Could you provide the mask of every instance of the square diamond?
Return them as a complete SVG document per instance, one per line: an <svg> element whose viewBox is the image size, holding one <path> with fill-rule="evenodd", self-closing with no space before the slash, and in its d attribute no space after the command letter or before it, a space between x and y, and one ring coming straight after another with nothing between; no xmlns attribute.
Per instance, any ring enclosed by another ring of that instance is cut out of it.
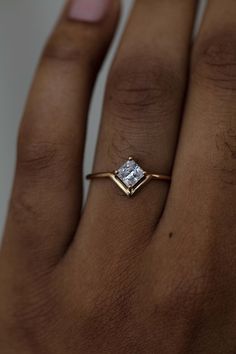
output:
<svg viewBox="0 0 236 354"><path fill-rule="evenodd" d="M145 174L145 173L137 163L132 159L130 159L122 166L117 170L117 177L129 188L133 188L138 182L144 178Z"/></svg>

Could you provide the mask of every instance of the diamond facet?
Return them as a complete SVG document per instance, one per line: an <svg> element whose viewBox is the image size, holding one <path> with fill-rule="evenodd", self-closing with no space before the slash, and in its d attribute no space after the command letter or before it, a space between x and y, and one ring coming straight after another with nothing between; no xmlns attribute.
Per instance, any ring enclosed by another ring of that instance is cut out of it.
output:
<svg viewBox="0 0 236 354"><path fill-rule="evenodd" d="M116 175L128 188L132 188L135 186L144 178L145 174L145 173L141 168L133 159L129 159L127 162L118 169Z"/></svg>

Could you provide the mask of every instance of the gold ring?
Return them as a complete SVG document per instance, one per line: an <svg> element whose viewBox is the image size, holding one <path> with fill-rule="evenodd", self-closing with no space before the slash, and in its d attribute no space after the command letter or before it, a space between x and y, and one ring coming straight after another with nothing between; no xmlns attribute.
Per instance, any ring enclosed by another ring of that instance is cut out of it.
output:
<svg viewBox="0 0 236 354"><path fill-rule="evenodd" d="M105 178L109 178L113 180L120 189L129 197L133 196L136 191L140 189L144 185L152 180L156 180L170 182L172 177L166 175L149 173L145 171L136 163L132 157L128 157L130 158L118 169L113 172L106 172L96 173L90 174L85 177L88 179Z"/></svg>

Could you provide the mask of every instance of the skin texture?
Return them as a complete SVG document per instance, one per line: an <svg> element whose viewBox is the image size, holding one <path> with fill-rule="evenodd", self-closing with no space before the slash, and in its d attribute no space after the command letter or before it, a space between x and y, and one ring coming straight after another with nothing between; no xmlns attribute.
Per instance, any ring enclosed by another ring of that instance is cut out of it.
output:
<svg viewBox="0 0 236 354"><path fill-rule="evenodd" d="M0 352L4 354L73 354L77 353L100 354L116 353L139 354L235 354L236 350L236 272L236 80L236 2L229 0L210 0L200 31L193 45L191 41L196 2L187 0L137 0L109 75L104 103L104 109L93 171L109 171L118 167L131 155L147 170L173 175L171 186L162 182L152 182L130 200L109 180L93 181L85 208L81 212L82 190L82 167L87 115L93 86L116 27L119 16L119 2L113 0L104 19L96 24L68 20L68 4L44 50L28 100L19 133L16 173L0 257Z"/></svg>

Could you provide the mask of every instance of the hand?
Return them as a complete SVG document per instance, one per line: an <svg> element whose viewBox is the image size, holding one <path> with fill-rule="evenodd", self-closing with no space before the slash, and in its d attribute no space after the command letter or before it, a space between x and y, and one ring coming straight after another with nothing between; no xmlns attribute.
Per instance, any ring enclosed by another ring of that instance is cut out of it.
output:
<svg viewBox="0 0 236 354"><path fill-rule="evenodd" d="M81 0L71 7L67 7L45 49L31 90L20 130L16 174L0 258L0 353L5 354L73 354L77 353L180 354L232 354L236 352L236 275L236 50L236 3L231 0L209 2L204 20L191 52L191 64L188 76L192 28L195 15L195 1L184 0L178 1L137 0L109 76L95 161L94 172L115 170L131 155L148 171L172 176L172 183L152 180L131 198L127 198L110 179L93 180L85 208L82 214L82 168L87 116L93 85L116 26L119 10L118 1L102 0L98 9L98 2ZM92 3L89 13L85 7Z"/></svg>

